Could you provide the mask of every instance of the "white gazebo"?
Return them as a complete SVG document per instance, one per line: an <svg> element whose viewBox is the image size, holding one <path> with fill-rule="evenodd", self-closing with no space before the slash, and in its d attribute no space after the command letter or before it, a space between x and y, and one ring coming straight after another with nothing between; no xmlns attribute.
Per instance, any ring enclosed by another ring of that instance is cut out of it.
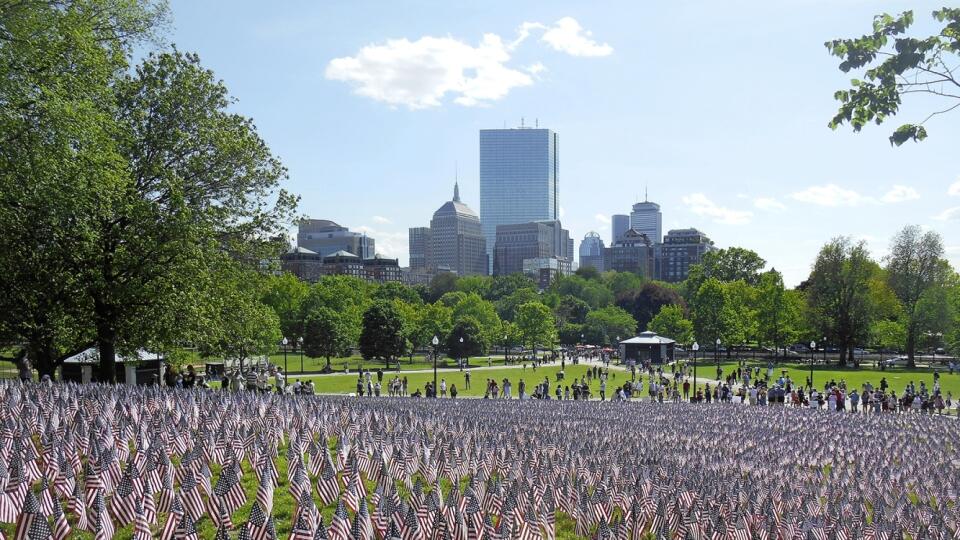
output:
<svg viewBox="0 0 960 540"><path fill-rule="evenodd" d="M673 361L675 341L669 338L661 336L651 331L645 331L635 337L620 341L619 345L621 361L625 363L631 362L642 364L648 362L658 364Z"/></svg>

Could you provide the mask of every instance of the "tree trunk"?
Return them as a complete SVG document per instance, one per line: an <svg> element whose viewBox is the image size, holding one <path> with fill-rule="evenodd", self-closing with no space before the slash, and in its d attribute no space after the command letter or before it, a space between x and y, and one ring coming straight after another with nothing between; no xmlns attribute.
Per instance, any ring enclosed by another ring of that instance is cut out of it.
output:
<svg viewBox="0 0 960 540"><path fill-rule="evenodd" d="M116 370L116 360L115 339L112 332L101 333L98 329L97 343L99 354L99 382L115 382Z"/></svg>
<svg viewBox="0 0 960 540"><path fill-rule="evenodd" d="M915 360L916 338L916 332L913 328L908 328L907 337L907 367L911 368L915 368Z"/></svg>

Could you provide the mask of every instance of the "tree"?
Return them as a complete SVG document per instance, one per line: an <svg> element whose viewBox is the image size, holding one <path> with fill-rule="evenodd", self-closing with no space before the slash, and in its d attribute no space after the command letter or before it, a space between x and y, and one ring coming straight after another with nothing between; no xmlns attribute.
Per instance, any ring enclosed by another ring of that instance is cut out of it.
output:
<svg viewBox="0 0 960 540"><path fill-rule="evenodd" d="M851 89L835 91L834 97L840 104L839 110L828 125L834 130L846 122L858 133L869 121L880 125L889 117L897 114L905 96L916 94L924 96L929 103L944 102L918 123L906 123L897 128L889 138L891 145L900 145L909 140L920 142L927 137L926 121L960 107L960 81L955 74L960 58L960 8L943 8L932 13L933 18L945 25L939 34L920 38L909 37L904 35L914 21L913 11L906 11L896 17L886 14L875 16L873 23L873 32L858 38L832 40L824 43L830 54L841 59L839 69L845 73L866 68L861 78L851 79Z"/></svg>
<svg viewBox="0 0 960 540"><path fill-rule="evenodd" d="M906 344L907 331L905 326L902 322L894 320L878 320L871 324L869 335L871 344L882 350L903 351Z"/></svg>
<svg viewBox="0 0 960 540"><path fill-rule="evenodd" d="M493 283L493 278L487 276L473 275L458 278L456 285L456 290L466 293L476 293L486 299L490 299L490 293Z"/></svg>
<svg viewBox="0 0 960 540"><path fill-rule="evenodd" d="M432 346L432 340L435 335L442 345L445 341L446 337L453 328L452 315L452 309L438 302L433 304L426 304L417 311L413 332L408 337L415 347Z"/></svg>
<svg viewBox="0 0 960 540"><path fill-rule="evenodd" d="M613 301L613 295L610 291L601 281L585 279L577 275L572 275L555 280L550 289L558 294L561 298L565 295L572 295L584 301L593 308L597 308L611 305Z"/></svg>
<svg viewBox="0 0 960 540"><path fill-rule="evenodd" d="M361 355L365 360L378 359L382 361L389 367L391 361L403 354L405 346L405 337L402 332L403 328L403 322L395 307L390 303L381 301L373 303L363 314L362 329L359 342Z"/></svg>
<svg viewBox="0 0 960 540"><path fill-rule="evenodd" d="M64 2L4 2L0 7L0 191L0 287L4 292L0 301L0 336L9 343L25 344L24 350L15 352L17 360L28 355L41 374L51 374L66 358L95 344L95 331L91 322L92 303L84 289L87 281L76 246L87 237L89 217L105 202L93 188L114 175L122 163L113 138L115 94L111 84L128 68L132 50L148 41L167 16L164 2L117 2L110 0L87 0Z"/></svg>
<svg viewBox="0 0 960 540"><path fill-rule="evenodd" d="M802 319L802 293L785 289L781 274L774 269L763 274L757 287L756 308L758 344L774 346L777 355L780 348L796 340L801 329Z"/></svg>
<svg viewBox="0 0 960 540"><path fill-rule="evenodd" d="M819 335L823 335L840 347L840 365L846 365L848 359L853 360L853 348L867 338L870 325L875 315L870 296L870 281L879 271L879 267L871 258L864 242L853 243L848 237L837 237L821 248L808 280L806 297L812 325Z"/></svg>
<svg viewBox="0 0 960 540"><path fill-rule="evenodd" d="M598 280L602 278L601 274L597 268L590 266L581 266L574 274L578 276L588 280Z"/></svg>
<svg viewBox="0 0 960 540"><path fill-rule="evenodd" d="M742 280L723 283L726 304L732 315L728 320L728 326L725 336L725 341L732 346L749 343L756 338L758 325L756 311L754 307L757 302L757 289ZM727 347L727 356L729 357L733 347Z"/></svg>
<svg viewBox="0 0 960 540"><path fill-rule="evenodd" d="M619 337L624 338L635 335L637 328L637 321L626 311L614 305L588 312L583 328L588 342L603 345L611 344Z"/></svg>
<svg viewBox="0 0 960 540"><path fill-rule="evenodd" d="M638 290L626 291L617 297L616 305L628 311L636 320L640 328L647 328L650 321L665 305L678 305L686 309L686 303L680 295L673 289L660 282L647 282Z"/></svg>
<svg viewBox="0 0 960 540"><path fill-rule="evenodd" d="M387 282L376 287L373 291L371 297L372 301L391 301L395 299L401 300L412 305L419 305L423 302L416 291L410 287L398 282Z"/></svg>
<svg viewBox="0 0 960 540"><path fill-rule="evenodd" d="M689 344L693 342L694 330L693 323L685 317L683 308L678 305L673 305L669 304L661 307L660 311L651 321L647 327L647 329L665 337L672 339L681 344Z"/></svg>
<svg viewBox="0 0 960 540"><path fill-rule="evenodd" d="M734 315L727 301L726 293L722 283L715 278L708 278L700 287L692 303L693 322L696 336L701 343L713 345L718 338L723 342L729 343L728 332Z"/></svg>
<svg viewBox="0 0 960 540"><path fill-rule="evenodd" d="M708 252L703 257L700 264L691 265L687 281L687 289L689 297L695 294L706 279L715 278L722 282L731 282L741 280L752 286L759 282L761 272L767 263L754 251L738 247L732 247Z"/></svg>
<svg viewBox="0 0 960 540"><path fill-rule="evenodd" d="M282 338L279 319L273 309L261 302L262 292L262 277L255 272L227 260L222 260L217 274L211 284L211 291L203 318L198 319L190 318L182 321L192 341L196 343L201 356L236 360L242 370L246 360L275 351Z"/></svg>
<svg viewBox="0 0 960 540"><path fill-rule="evenodd" d="M590 306L582 300L571 295L566 295L561 298L558 306L555 311L556 316L560 321L565 323L582 324L586 321L586 317L590 310Z"/></svg>
<svg viewBox="0 0 960 540"><path fill-rule="evenodd" d="M440 272L431 279L429 287L429 300L431 303L436 301L446 294L455 291L458 279L455 273L449 272Z"/></svg>
<svg viewBox="0 0 960 540"><path fill-rule="evenodd" d="M516 309L521 305L528 302L540 301L540 295L533 289L524 288L518 289L509 295L500 299L495 302L497 312L500 318L504 320L514 320L516 313Z"/></svg>
<svg viewBox="0 0 960 540"><path fill-rule="evenodd" d="M262 302L272 308L277 315L280 321L281 330L284 336L294 342L303 335L303 327L302 304L308 295L310 290L309 285L290 273L285 273L278 275L271 275L265 276L264 290Z"/></svg>
<svg viewBox="0 0 960 540"><path fill-rule="evenodd" d="M307 314L304 323L303 344L304 352L309 356L315 358L323 357L327 360L324 372L331 372L331 357L347 356L350 351L349 331L338 313L328 307L319 307Z"/></svg>
<svg viewBox="0 0 960 540"><path fill-rule="evenodd" d="M484 338L488 343L496 341L501 331L501 321L492 303L483 299L477 293L469 293L453 307L453 315L452 317L455 322L468 317L472 318L478 322L484 335Z"/></svg>
<svg viewBox="0 0 960 540"><path fill-rule="evenodd" d="M584 325L575 323L565 323L561 325L558 334L558 338L561 345L571 346L579 344L583 342L582 335L584 335Z"/></svg>
<svg viewBox="0 0 960 540"><path fill-rule="evenodd" d="M469 316L459 319L448 334L446 340L446 349L450 358L465 359L469 359L469 357L485 354L488 348L488 343L484 336L479 322ZM463 339L462 344L459 339Z"/></svg>
<svg viewBox="0 0 960 540"><path fill-rule="evenodd" d="M624 272L608 271L603 274L603 281L614 296L616 298L620 298L626 291L638 290L642 288L644 284L644 279L640 276L632 272Z"/></svg>
<svg viewBox="0 0 960 540"><path fill-rule="evenodd" d="M308 314L320 308L325 307L333 310L338 314L344 327L348 342L352 346L358 343L362 328L363 315L371 301L371 285L362 279L353 276L337 275L329 275L322 278L311 286L306 298L302 302L301 307L302 311L301 317L305 319Z"/></svg>
<svg viewBox="0 0 960 540"><path fill-rule="evenodd" d="M552 345L555 335L555 323L552 313L548 307L538 302L531 302L519 306L514 323L522 338L522 343L535 350L539 345Z"/></svg>
<svg viewBox="0 0 960 540"><path fill-rule="evenodd" d="M929 316L937 310L932 309L937 295L941 293L952 273L948 263L943 258L944 250L941 238L936 232L930 231L925 233L917 226L906 226L892 240L890 255L886 258L887 264L886 270L888 283L900 301L904 309L906 334L906 351L910 368L915 365L915 354L919 334L933 327L941 326L943 322ZM926 299L927 308L922 310L922 305Z"/></svg>
<svg viewBox="0 0 960 540"><path fill-rule="evenodd" d="M521 289L529 289L536 292L538 288L535 282L530 278L522 274L517 273L503 276L493 276L487 299L492 301L496 301L511 295Z"/></svg>

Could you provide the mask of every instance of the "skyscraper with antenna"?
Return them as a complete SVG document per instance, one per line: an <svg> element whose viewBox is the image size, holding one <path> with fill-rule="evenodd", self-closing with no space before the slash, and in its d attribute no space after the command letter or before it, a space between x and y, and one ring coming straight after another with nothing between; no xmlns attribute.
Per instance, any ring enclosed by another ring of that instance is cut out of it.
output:
<svg viewBox="0 0 960 540"><path fill-rule="evenodd" d="M646 186L644 192L644 201L634 204L630 216L630 228L636 230L641 233L646 234L651 243L657 244L661 243L663 238L662 231L662 215L659 204L649 201Z"/></svg>

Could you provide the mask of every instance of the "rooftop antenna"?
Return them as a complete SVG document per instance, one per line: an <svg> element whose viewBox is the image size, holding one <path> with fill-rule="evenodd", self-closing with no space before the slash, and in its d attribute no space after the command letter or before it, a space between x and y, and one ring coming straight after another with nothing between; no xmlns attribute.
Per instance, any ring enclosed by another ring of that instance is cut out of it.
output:
<svg viewBox="0 0 960 540"><path fill-rule="evenodd" d="M645 201L643 202L648 202L648 187L645 183Z"/></svg>
<svg viewBox="0 0 960 540"><path fill-rule="evenodd" d="M535 127L537 128L539 127L539 123L538 118L535 118Z"/></svg>
<svg viewBox="0 0 960 540"><path fill-rule="evenodd" d="M524 119L525 118L521 117L521 126L519 127L524 128Z"/></svg>

